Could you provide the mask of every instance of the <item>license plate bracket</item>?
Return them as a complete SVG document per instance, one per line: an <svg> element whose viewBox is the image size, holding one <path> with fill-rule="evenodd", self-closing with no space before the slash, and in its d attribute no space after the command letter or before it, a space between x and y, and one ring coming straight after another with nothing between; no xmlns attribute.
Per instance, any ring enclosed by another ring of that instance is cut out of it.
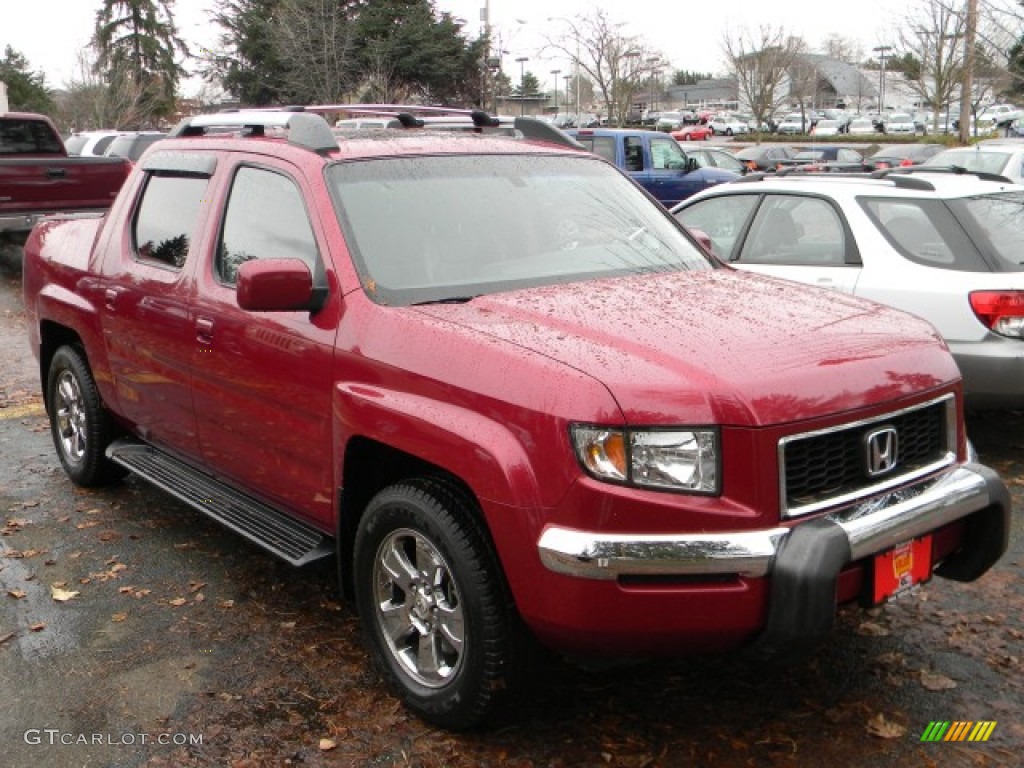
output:
<svg viewBox="0 0 1024 768"><path fill-rule="evenodd" d="M932 541L931 534L902 543L876 555L873 560L873 603L877 605L888 600L918 584L931 578L931 565Z"/></svg>

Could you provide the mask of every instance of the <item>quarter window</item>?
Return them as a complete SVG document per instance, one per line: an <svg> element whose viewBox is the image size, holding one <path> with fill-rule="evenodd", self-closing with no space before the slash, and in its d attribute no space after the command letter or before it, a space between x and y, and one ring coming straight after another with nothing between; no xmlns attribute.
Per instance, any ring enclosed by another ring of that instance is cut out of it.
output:
<svg viewBox="0 0 1024 768"><path fill-rule="evenodd" d="M155 174L148 179L134 222L133 239L136 256L139 260L152 261L173 269L181 269L185 262L200 211L205 203L208 181L205 177Z"/></svg>
<svg viewBox="0 0 1024 768"><path fill-rule="evenodd" d="M291 179L277 172L245 166L237 172L233 181L216 259L216 275L227 284L234 284L239 265L249 260L271 258L294 258L302 260L315 275L319 252L300 191Z"/></svg>

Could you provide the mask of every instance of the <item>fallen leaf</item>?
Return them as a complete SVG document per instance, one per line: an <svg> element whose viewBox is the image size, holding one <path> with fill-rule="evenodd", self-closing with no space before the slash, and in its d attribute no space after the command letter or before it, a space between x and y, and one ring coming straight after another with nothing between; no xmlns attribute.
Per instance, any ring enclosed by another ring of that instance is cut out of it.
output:
<svg viewBox="0 0 1024 768"><path fill-rule="evenodd" d="M225 599L218 602L218 607L226 609L234 608L234 600L229 599Z"/></svg>
<svg viewBox="0 0 1024 768"><path fill-rule="evenodd" d="M857 634L864 636L871 636L882 637L887 636L891 633L888 629L874 622L866 621L860 624L856 630Z"/></svg>
<svg viewBox="0 0 1024 768"><path fill-rule="evenodd" d="M21 599L27 596L27 593L21 590L12 589L7 591L8 595L16 599Z"/></svg>
<svg viewBox="0 0 1024 768"><path fill-rule="evenodd" d="M195 595L194 600L195 603L200 603L205 601L205 597L204 593L200 592L199 593Z"/></svg>
<svg viewBox="0 0 1024 768"><path fill-rule="evenodd" d="M329 751L334 749L337 747L337 743L335 740L328 738L321 738L319 742L319 749L322 751Z"/></svg>
<svg viewBox="0 0 1024 768"><path fill-rule="evenodd" d="M41 631L47 627L46 622L40 622L29 626L29 631L37 632Z"/></svg>
<svg viewBox="0 0 1024 768"><path fill-rule="evenodd" d="M868 721L866 729L869 734L880 738L889 739L899 738L905 735L907 728L897 723L886 719L883 713L879 713Z"/></svg>
<svg viewBox="0 0 1024 768"><path fill-rule="evenodd" d="M206 582L190 581L189 584L189 592L197 592L206 586Z"/></svg>
<svg viewBox="0 0 1024 768"><path fill-rule="evenodd" d="M53 600L59 602L66 602L80 595L81 592L65 590L56 586L51 586L51 595Z"/></svg>
<svg viewBox="0 0 1024 768"><path fill-rule="evenodd" d="M15 633L11 632L0 635L0 645L7 641L11 639L15 636Z"/></svg>
<svg viewBox="0 0 1024 768"><path fill-rule="evenodd" d="M953 689L957 687L957 683L952 679L941 674L922 669L920 672L920 681L923 687L931 691L936 691Z"/></svg>
<svg viewBox="0 0 1024 768"><path fill-rule="evenodd" d="M169 603L171 606L178 607L185 605L187 603L187 599L183 597L178 598L170 599Z"/></svg>
<svg viewBox="0 0 1024 768"><path fill-rule="evenodd" d="M91 520L76 525L76 529L85 529L93 527L100 525L100 521L96 520Z"/></svg>
<svg viewBox="0 0 1024 768"><path fill-rule="evenodd" d="M111 615L111 622L119 623L123 622L127 619L128 615L127 613L116 613Z"/></svg>
<svg viewBox="0 0 1024 768"><path fill-rule="evenodd" d="M114 563L110 569L110 573L117 573L126 569L127 567L124 563Z"/></svg>

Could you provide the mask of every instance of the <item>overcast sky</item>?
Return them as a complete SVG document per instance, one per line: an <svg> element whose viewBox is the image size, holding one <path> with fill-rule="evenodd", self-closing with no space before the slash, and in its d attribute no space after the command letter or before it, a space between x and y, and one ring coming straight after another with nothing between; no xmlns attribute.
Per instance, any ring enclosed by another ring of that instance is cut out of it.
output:
<svg viewBox="0 0 1024 768"><path fill-rule="evenodd" d="M868 56L874 46L893 43L900 19L921 0L858 0L853 4L811 3L806 0L699 0L502 0L490 0L490 13L493 36L507 52L504 68L516 82L520 69L516 57L530 57L522 66L547 86L552 68L569 72L569 62L543 50L546 36L556 40L564 27L556 18L574 18L603 6L612 20L623 23L622 33L642 38L652 50L659 51L674 70L723 72L722 39L726 31L744 28L755 31L762 24L781 25L816 48L832 32L860 42ZM93 31L99 0L4 0L0 16L0 48L9 45L27 57L33 70L45 71L49 87L61 87L76 74L77 53L87 45ZM214 0L176 0L174 7L181 35L193 47L214 47L220 29L209 23L207 11L214 7ZM479 35L485 0L436 0L437 8L465 20L468 37Z"/></svg>

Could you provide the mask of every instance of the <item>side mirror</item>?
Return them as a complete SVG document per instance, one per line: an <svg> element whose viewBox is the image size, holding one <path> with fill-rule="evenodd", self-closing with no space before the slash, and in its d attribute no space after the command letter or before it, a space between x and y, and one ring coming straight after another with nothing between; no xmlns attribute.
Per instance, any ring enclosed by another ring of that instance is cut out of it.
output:
<svg viewBox="0 0 1024 768"><path fill-rule="evenodd" d="M322 304L322 297L314 290L312 275L307 265L299 259L259 259L245 262L239 266L237 273L236 294L239 307L248 311L316 311Z"/></svg>
<svg viewBox="0 0 1024 768"><path fill-rule="evenodd" d="M685 172L688 173L698 170L699 166L696 158L692 157L687 157L685 165Z"/></svg>

